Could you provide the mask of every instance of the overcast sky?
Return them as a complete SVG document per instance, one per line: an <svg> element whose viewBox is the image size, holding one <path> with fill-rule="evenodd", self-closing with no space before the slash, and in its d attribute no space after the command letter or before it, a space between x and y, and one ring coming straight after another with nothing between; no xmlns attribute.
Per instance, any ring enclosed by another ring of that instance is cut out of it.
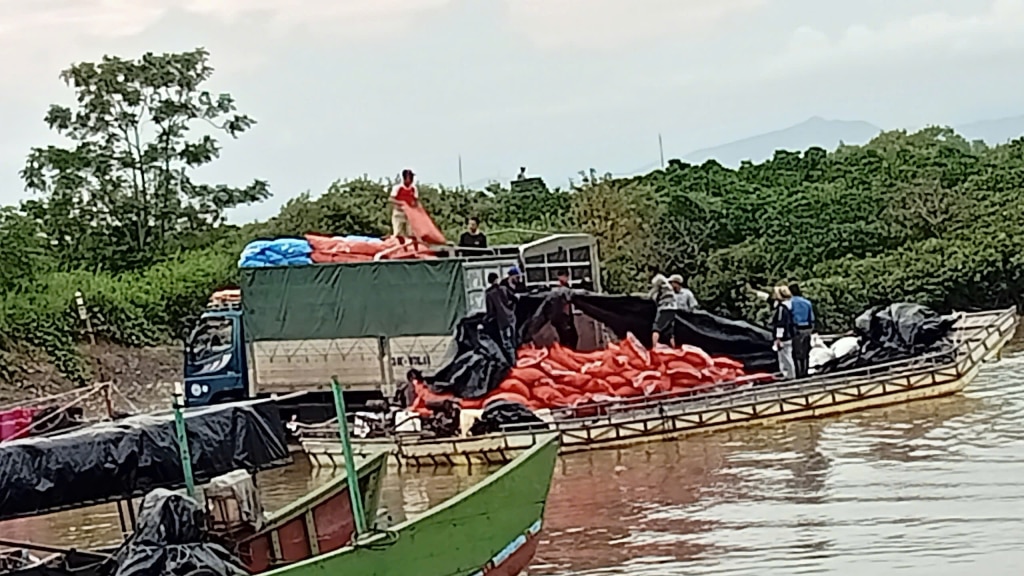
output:
<svg viewBox="0 0 1024 576"><path fill-rule="evenodd" d="M1023 113L1024 0L337 0L0 0L0 202L12 203L26 196L17 175L29 147L53 141L41 119L50 102L70 103L71 91L58 80L58 72L71 62L96 60L107 52L131 58L142 53L209 48L217 71L210 88L229 91L260 124L237 142L225 142L224 158L202 175L209 180L240 184L256 176L270 181L275 197L266 204L237 211L236 220L269 216L285 200L303 191L322 192L332 180L362 175L388 176L409 165L426 181L458 185L458 158L461 154L466 185L513 177L521 164L556 186L582 168L626 174L657 166L659 132L668 158L799 122L811 116L868 121L886 127L954 124Z"/></svg>

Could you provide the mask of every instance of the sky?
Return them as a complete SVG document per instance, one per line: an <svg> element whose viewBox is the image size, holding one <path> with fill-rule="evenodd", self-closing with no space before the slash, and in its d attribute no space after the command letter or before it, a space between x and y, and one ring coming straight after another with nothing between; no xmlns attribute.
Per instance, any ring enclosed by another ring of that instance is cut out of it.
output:
<svg viewBox="0 0 1024 576"><path fill-rule="evenodd" d="M203 181L241 185L255 178L268 179L275 197L265 203L236 209L230 217L238 222L271 216L282 203L302 192L321 193L337 179L392 176L410 166L424 182L459 185L459 157L465 186L513 178L521 165L553 185L565 185L580 169L626 175L658 167L660 133L667 158L794 124L813 116L866 121L888 128L960 123L1023 114L1024 0L470 0L0 0L0 203L11 204L28 197L18 176L30 147L58 142L41 121L50 103L72 104L72 92L57 77L71 62L96 61L106 53L135 58L143 53L208 48L216 71L208 88L229 93L259 123L237 141L225 140L222 158L199 173Z"/></svg>

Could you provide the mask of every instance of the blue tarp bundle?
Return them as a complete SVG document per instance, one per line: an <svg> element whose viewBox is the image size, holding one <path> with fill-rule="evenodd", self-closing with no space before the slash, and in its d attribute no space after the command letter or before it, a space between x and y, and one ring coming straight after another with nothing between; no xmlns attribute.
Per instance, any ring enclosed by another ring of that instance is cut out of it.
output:
<svg viewBox="0 0 1024 576"><path fill-rule="evenodd" d="M249 243L242 252L237 266L245 268L308 265L313 263L310 257L313 249L307 240L295 238L283 238L272 240L258 240Z"/></svg>

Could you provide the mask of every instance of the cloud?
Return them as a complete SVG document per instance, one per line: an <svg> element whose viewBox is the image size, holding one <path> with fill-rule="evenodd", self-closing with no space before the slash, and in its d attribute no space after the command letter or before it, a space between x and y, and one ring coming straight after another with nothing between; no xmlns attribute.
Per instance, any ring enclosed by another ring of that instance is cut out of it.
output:
<svg viewBox="0 0 1024 576"><path fill-rule="evenodd" d="M970 57L1024 48L1024 0L994 0L981 12L960 16L941 11L914 15L905 19L893 21L877 27L851 26L835 37L813 27L803 26L794 32L785 51L769 59L764 69L765 75L778 76L804 73L825 67L843 69L860 64L921 58Z"/></svg>
<svg viewBox="0 0 1024 576"><path fill-rule="evenodd" d="M511 23L541 48L616 49L627 43L673 35L698 39L733 18L746 15L767 4L769 0L506 0Z"/></svg>

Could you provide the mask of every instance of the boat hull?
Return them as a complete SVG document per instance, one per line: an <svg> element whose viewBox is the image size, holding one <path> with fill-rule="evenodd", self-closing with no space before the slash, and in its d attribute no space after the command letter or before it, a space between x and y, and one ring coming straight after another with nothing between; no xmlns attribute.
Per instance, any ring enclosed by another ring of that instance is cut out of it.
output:
<svg viewBox="0 0 1024 576"><path fill-rule="evenodd" d="M286 565L339 549L351 543L355 532L355 522L350 499L348 478L342 475L292 503L284 509L274 513L261 531L240 541L235 548L236 554L250 572L259 573L275 567ZM379 505L382 482L386 470L387 452L378 452L356 468L365 513L372 521Z"/></svg>
<svg viewBox="0 0 1024 576"><path fill-rule="evenodd" d="M605 413L597 417L558 421L554 426L561 435L563 453L613 448L677 438L692 434L750 425L770 425L793 420L820 418L955 394L971 383L984 363L996 357L1015 333L1018 321L1015 310L965 314L957 324L957 336L960 340L954 360L929 363L908 362L804 380L761 385L685 398L652 401ZM540 433L506 432L478 437L405 441L355 441L356 450L378 449L388 445L396 463L415 467L491 465L507 462L535 444ZM311 439L303 441L303 447L314 466L335 467L341 463L340 442Z"/></svg>
<svg viewBox="0 0 1024 576"><path fill-rule="evenodd" d="M530 563L536 550L543 520L544 509L556 463L559 445L557 433L537 436L536 445L475 486L418 517L361 541L357 545L271 572L275 576L297 576L339 574L358 574L362 576L469 576L473 575L510 576L520 573Z"/></svg>

